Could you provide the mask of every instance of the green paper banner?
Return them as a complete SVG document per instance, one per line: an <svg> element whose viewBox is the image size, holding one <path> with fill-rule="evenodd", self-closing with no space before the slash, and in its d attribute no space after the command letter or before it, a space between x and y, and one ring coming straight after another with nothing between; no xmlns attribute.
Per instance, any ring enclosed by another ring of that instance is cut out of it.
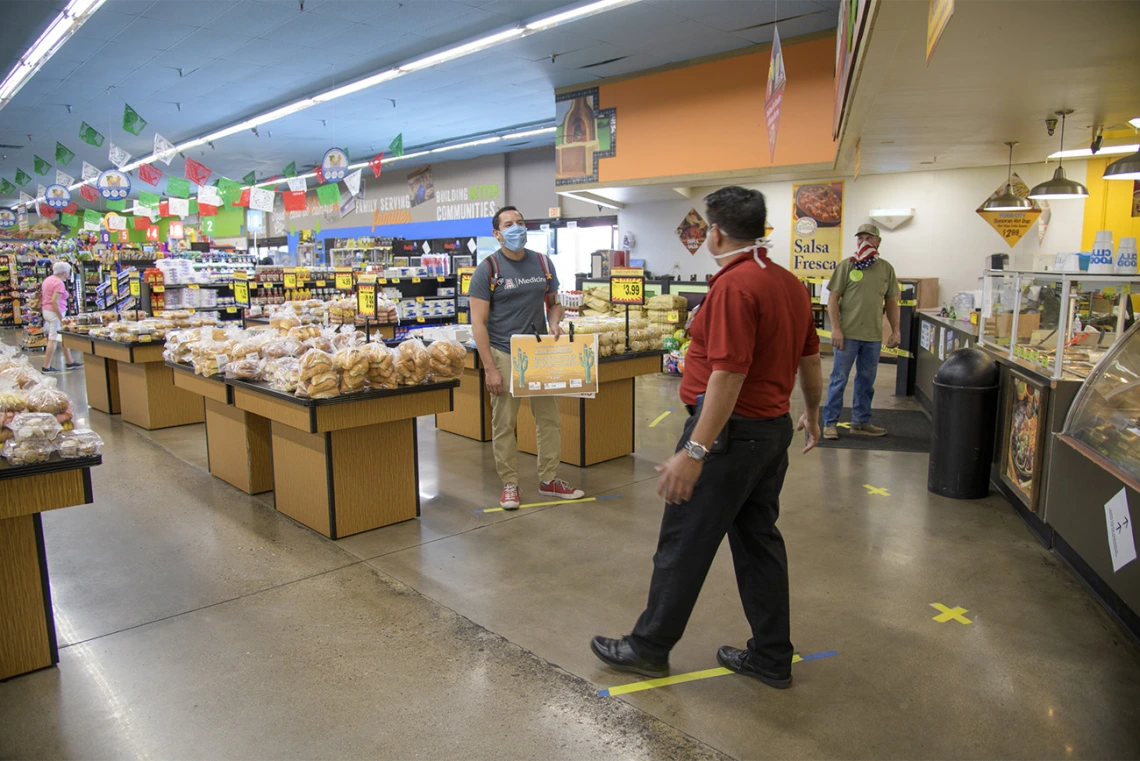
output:
<svg viewBox="0 0 1140 761"><path fill-rule="evenodd" d="M387 153L391 156L396 157L403 156L404 154L403 137L401 132L393 139L388 147Z"/></svg>
<svg viewBox="0 0 1140 761"><path fill-rule="evenodd" d="M283 173L286 177L291 178L296 177L296 167L295 162L291 162L284 168Z"/></svg>
<svg viewBox="0 0 1140 761"><path fill-rule="evenodd" d="M126 200L109 200L105 203L108 210L117 211L121 211L125 210L126 206Z"/></svg>
<svg viewBox="0 0 1140 761"><path fill-rule="evenodd" d="M37 174L44 175L51 169L51 164L37 155L34 155L34 169Z"/></svg>
<svg viewBox="0 0 1140 761"><path fill-rule="evenodd" d="M155 207L160 203L160 198L157 194L147 191L140 191L139 198L139 203L144 206L149 207Z"/></svg>
<svg viewBox="0 0 1140 761"><path fill-rule="evenodd" d="M60 220L62 224L66 225L72 228L78 227L78 218L76 215L68 214L61 214Z"/></svg>
<svg viewBox="0 0 1140 761"><path fill-rule="evenodd" d="M318 198L321 205L340 205L341 196L338 183L328 183L317 187L317 192Z"/></svg>
<svg viewBox="0 0 1140 761"><path fill-rule="evenodd" d="M55 151L55 160L66 167L76 155L65 146L58 142L57 141Z"/></svg>
<svg viewBox="0 0 1140 761"><path fill-rule="evenodd" d="M122 124L122 128L126 131L136 136L146 127L147 123L134 109L127 104L124 104L124 110Z"/></svg>
<svg viewBox="0 0 1140 761"><path fill-rule="evenodd" d="M31 180L31 176L26 173L21 169L17 168L17 172L15 176L15 180L18 185L23 186L27 186Z"/></svg>
<svg viewBox="0 0 1140 761"><path fill-rule="evenodd" d="M245 185L253 185L256 181L256 173L252 171L243 176L242 181Z"/></svg>
<svg viewBox="0 0 1140 761"><path fill-rule="evenodd" d="M196 199L190 199L189 204L189 216L198 215L199 211L198 200Z"/></svg>
<svg viewBox="0 0 1140 761"><path fill-rule="evenodd" d="M104 136L84 121L80 126L79 136L82 141L90 145L98 147L102 146L104 141Z"/></svg>
<svg viewBox="0 0 1140 761"><path fill-rule="evenodd" d="M189 181L183 178L173 177L169 177L167 182L166 191L169 196L185 199L189 197L190 191L190 185Z"/></svg>
<svg viewBox="0 0 1140 761"><path fill-rule="evenodd" d="M99 224L102 218L98 212L89 209L84 211L83 219L85 223L94 224Z"/></svg>
<svg viewBox="0 0 1140 761"><path fill-rule="evenodd" d="M241 196L241 184L227 178L221 178L218 184L219 192L225 204L230 205L239 200Z"/></svg>
<svg viewBox="0 0 1140 761"><path fill-rule="evenodd" d="M0 180L0 194L5 194L3 195L11 194L16 192L16 186L11 183L5 179Z"/></svg>

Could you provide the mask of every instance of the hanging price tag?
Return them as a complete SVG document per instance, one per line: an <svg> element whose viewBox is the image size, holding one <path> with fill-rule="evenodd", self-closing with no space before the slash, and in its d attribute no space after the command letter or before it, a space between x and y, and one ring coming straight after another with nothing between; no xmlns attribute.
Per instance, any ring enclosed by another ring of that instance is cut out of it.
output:
<svg viewBox="0 0 1140 761"><path fill-rule="evenodd" d="M443 283L446 281L446 278L442 276L439 276L436 278L438 283Z"/></svg>
<svg viewBox="0 0 1140 761"><path fill-rule="evenodd" d="M335 287L340 290L352 290L353 286L353 276L351 271L346 273L338 272L335 276Z"/></svg>
<svg viewBox="0 0 1140 761"><path fill-rule="evenodd" d="M323 280L317 280L315 284L319 287L325 287L327 281Z"/></svg>
<svg viewBox="0 0 1140 761"><path fill-rule="evenodd" d="M679 322L679 311L674 310L667 313L667 322L671 323L675 323Z"/></svg>
<svg viewBox="0 0 1140 761"><path fill-rule="evenodd" d="M611 303L623 305L640 305L644 303L644 277L624 277L611 277L610 281L611 287Z"/></svg>
<svg viewBox="0 0 1140 761"><path fill-rule="evenodd" d="M297 289L297 276L295 271L286 271L283 275L283 284L286 289Z"/></svg>
<svg viewBox="0 0 1140 761"><path fill-rule="evenodd" d="M141 292L141 288L139 276L137 273L132 273L129 282L129 292L131 296L138 297Z"/></svg>
<svg viewBox="0 0 1140 761"><path fill-rule="evenodd" d="M200 286L198 284L194 284L192 283L187 286L189 290L199 290Z"/></svg>
<svg viewBox="0 0 1140 761"><path fill-rule="evenodd" d="M233 314L237 312L237 308L235 307L227 307L227 310L226 308L227 313Z"/></svg>
<svg viewBox="0 0 1140 761"><path fill-rule="evenodd" d="M109 290L113 295L118 293L118 274L111 274L109 277L110 286Z"/></svg>
<svg viewBox="0 0 1140 761"><path fill-rule="evenodd" d="M457 271L459 276L460 288L460 295L467 296L469 293L471 280L476 268L472 267L460 267Z"/></svg>
<svg viewBox="0 0 1140 761"><path fill-rule="evenodd" d="M377 283L381 285L386 285L389 281L385 278L377 278Z"/></svg>
<svg viewBox="0 0 1140 761"><path fill-rule="evenodd" d="M249 284L247 280L247 273L243 271L236 271L234 274L234 279L232 284L235 302L238 306L248 308L250 304Z"/></svg>
<svg viewBox="0 0 1140 761"><path fill-rule="evenodd" d="M358 311L361 316L369 318L376 318L376 304L375 285L367 283L362 283L358 285L357 295L358 305Z"/></svg>
<svg viewBox="0 0 1140 761"><path fill-rule="evenodd" d="M423 303L425 299L424 298L423 296L418 296L414 298L417 303Z"/></svg>
<svg viewBox="0 0 1140 761"><path fill-rule="evenodd" d="M160 285L155 285L151 287L152 293L164 293L164 286Z"/></svg>

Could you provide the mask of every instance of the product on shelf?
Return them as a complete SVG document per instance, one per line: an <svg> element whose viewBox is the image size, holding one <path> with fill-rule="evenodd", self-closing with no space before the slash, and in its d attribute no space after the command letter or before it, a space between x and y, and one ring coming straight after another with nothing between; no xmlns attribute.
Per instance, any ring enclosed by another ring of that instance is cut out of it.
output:
<svg viewBox="0 0 1140 761"><path fill-rule="evenodd" d="M440 340L430 344L427 349L430 361L430 374L433 380L444 380L458 377L462 375L467 353L466 348L459 342L448 340Z"/></svg>
<svg viewBox="0 0 1140 761"><path fill-rule="evenodd" d="M301 373L300 378L301 384L298 389L298 395L303 393L311 398L317 399L334 397L339 395L339 381L333 365L332 356L327 352L315 348L309 350L301 359Z"/></svg>
<svg viewBox="0 0 1140 761"><path fill-rule="evenodd" d="M33 439L53 439L63 428L54 415L48 413L22 412L16 414L5 426L12 431L12 439L19 441Z"/></svg>
<svg viewBox="0 0 1140 761"><path fill-rule="evenodd" d="M396 389L399 384L399 373L396 368L396 354L392 349L380 342L372 342L365 345L364 349L369 362L367 377L368 385L373 388L386 389Z"/></svg>
<svg viewBox="0 0 1140 761"><path fill-rule="evenodd" d="M70 431L64 431L59 434L54 442L61 458L66 459L72 459L97 455L102 453L103 441L97 433L88 429L77 429Z"/></svg>
<svg viewBox="0 0 1140 761"><path fill-rule="evenodd" d="M397 369L401 385L418 385L426 381L431 369L431 361L426 348L422 342L417 339L410 339L401 343L397 349Z"/></svg>
<svg viewBox="0 0 1140 761"><path fill-rule="evenodd" d="M13 466L22 466L46 462L55 450L55 444L50 440L42 438L25 440L9 439L0 450L0 455L4 458Z"/></svg>
<svg viewBox="0 0 1140 761"><path fill-rule="evenodd" d="M369 357L360 347L350 346L338 350L333 356L333 365L339 376L339 391L343 394L356 392L363 389L369 369Z"/></svg>

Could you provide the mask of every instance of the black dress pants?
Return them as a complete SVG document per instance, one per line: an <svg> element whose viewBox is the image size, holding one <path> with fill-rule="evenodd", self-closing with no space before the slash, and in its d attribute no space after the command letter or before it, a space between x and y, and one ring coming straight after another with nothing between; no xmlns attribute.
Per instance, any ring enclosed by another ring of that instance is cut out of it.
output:
<svg viewBox="0 0 1140 761"><path fill-rule="evenodd" d="M729 425L727 452L709 454L690 500L682 505L665 505L647 606L631 634L632 646L642 657L662 662L682 636L709 569L724 536L728 535L741 600L753 635L747 646L754 661L761 669L782 673L790 672L793 650L790 638L788 575L785 544L775 524L779 515L779 498L788 465L788 450L794 431L789 415L771 419L751 419L734 416ZM679 452L696 424L696 417L690 417L678 446Z"/></svg>

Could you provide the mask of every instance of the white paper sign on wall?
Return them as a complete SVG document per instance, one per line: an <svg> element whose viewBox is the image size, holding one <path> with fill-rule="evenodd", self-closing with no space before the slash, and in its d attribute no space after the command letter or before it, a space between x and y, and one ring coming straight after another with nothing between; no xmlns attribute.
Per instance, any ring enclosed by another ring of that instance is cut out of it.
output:
<svg viewBox="0 0 1140 761"><path fill-rule="evenodd" d="M1121 568L1137 558L1133 529L1127 497L1126 489L1122 489L1105 504L1105 512L1108 535L1109 550L1112 559L1114 572L1118 572Z"/></svg>

